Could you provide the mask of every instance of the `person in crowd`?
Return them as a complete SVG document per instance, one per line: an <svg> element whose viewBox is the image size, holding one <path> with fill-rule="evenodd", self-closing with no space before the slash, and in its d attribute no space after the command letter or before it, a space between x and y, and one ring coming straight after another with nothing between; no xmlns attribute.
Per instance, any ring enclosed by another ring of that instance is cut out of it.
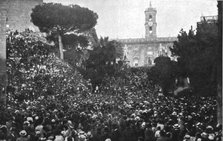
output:
<svg viewBox="0 0 223 141"><path fill-rule="evenodd" d="M145 133L144 131L145 135L145 141L155 141L155 133L153 132L151 124L146 124Z"/></svg>
<svg viewBox="0 0 223 141"><path fill-rule="evenodd" d="M19 132L20 137L15 140L17 141L29 141L29 139L27 135L27 132L24 130L23 130Z"/></svg>
<svg viewBox="0 0 223 141"><path fill-rule="evenodd" d="M157 139L156 141L170 141L170 138L167 137L165 131L164 130L160 130L160 134L159 132L160 135Z"/></svg>
<svg viewBox="0 0 223 141"><path fill-rule="evenodd" d="M104 81L112 82L105 86L101 86L97 94L88 94L83 97L79 96L73 101L73 105L69 107L66 102L64 105L58 105L48 99L26 103L23 106L11 107L8 112L9 116L5 121L1 121L0 130L0 141L39 141L43 140L54 141L103 141L107 140L116 141L170 141L221 141L222 125L217 123L216 112L217 107L215 97L209 97L183 96L178 98L172 97L166 97L162 95L158 95L159 87L150 82L142 81L144 74L140 72L136 72L128 75L125 79L119 79L113 78Z"/></svg>
<svg viewBox="0 0 223 141"><path fill-rule="evenodd" d="M162 127L158 126L156 131L155 132L155 137L156 139L160 137L160 134L161 128Z"/></svg>

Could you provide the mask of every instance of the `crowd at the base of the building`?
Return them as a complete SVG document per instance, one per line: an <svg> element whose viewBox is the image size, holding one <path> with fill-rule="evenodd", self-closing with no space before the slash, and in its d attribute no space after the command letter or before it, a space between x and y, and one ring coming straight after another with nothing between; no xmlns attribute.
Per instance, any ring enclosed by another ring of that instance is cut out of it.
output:
<svg viewBox="0 0 223 141"><path fill-rule="evenodd" d="M152 98L148 101L141 102L125 101L123 105L117 105L114 109L114 103L110 103L107 101L95 103L90 102L86 102L75 109L71 112L65 112L56 108L52 110L46 109L33 108L12 110L7 115L6 121L0 121L5 124L0 126L0 141L221 141L222 125L217 123L216 116L216 99L213 97L204 97L186 96L178 98L158 96Z"/></svg>

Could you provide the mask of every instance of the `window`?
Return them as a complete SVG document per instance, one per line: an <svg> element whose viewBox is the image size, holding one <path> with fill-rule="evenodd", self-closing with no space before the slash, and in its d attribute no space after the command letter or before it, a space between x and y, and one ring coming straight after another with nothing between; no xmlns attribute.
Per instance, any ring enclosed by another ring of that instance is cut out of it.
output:
<svg viewBox="0 0 223 141"><path fill-rule="evenodd" d="M138 63L135 63L134 66L137 67L138 65Z"/></svg>
<svg viewBox="0 0 223 141"><path fill-rule="evenodd" d="M149 15L149 19L152 19L152 15Z"/></svg>
<svg viewBox="0 0 223 141"><path fill-rule="evenodd" d="M148 51L147 54L148 55L150 56L154 54L153 53L152 51Z"/></svg>
<svg viewBox="0 0 223 141"><path fill-rule="evenodd" d="M152 31L152 26L151 27L150 25L149 30Z"/></svg>
<svg viewBox="0 0 223 141"><path fill-rule="evenodd" d="M134 58L133 62L133 66L136 67L137 67L139 62L138 58Z"/></svg>
<svg viewBox="0 0 223 141"><path fill-rule="evenodd" d="M148 65L152 65L152 61L150 57L148 57Z"/></svg>

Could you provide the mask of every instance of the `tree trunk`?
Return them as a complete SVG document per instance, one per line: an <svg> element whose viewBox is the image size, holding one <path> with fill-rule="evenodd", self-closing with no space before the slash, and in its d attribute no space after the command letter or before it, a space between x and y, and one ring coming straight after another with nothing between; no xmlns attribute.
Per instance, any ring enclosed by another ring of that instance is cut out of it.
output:
<svg viewBox="0 0 223 141"><path fill-rule="evenodd" d="M63 60L64 59L63 48L62 38L61 35L58 35L59 49L60 55L60 59Z"/></svg>

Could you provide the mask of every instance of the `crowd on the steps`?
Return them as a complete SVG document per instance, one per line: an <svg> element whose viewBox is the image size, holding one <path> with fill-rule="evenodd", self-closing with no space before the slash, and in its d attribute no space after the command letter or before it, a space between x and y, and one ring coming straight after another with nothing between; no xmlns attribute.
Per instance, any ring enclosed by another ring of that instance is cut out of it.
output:
<svg viewBox="0 0 223 141"><path fill-rule="evenodd" d="M112 77L103 78L103 85L96 88L93 94L89 93L85 93L82 95L77 95L69 98L63 98L64 95L60 95L60 104L56 104L55 95L46 96L41 97L35 101L25 101L19 104L17 101L10 101L13 105L7 105L7 109L0 106L0 141L221 141L222 133L222 125L217 122L217 108L216 97L202 97L187 95L180 97L167 97L159 93L159 87L148 81L145 71L141 70L133 72L124 71L125 75L118 78ZM69 84L66 80L61 86Z"/></svg>
<svg viewBox="0 0 223 141"><path fill-rule="evenodd" d="M0 141L80 141L221 141L222 124L217 124L216 117L216 99L213 97L204 97L186 96L179 98L169 97L165 97L162 95L152 96L144 101L129 101L122 99L122 103L113 103L115 102L109 99L115 99L115 96L107 97L99 94L96 96L92 94L92 102L91 100L79 102L78 106L68 112L62 110L58 110L57 107L45 108L29 107L16 109L8 107L8 112L4 119L1 120L0 135Z"/></svg>

